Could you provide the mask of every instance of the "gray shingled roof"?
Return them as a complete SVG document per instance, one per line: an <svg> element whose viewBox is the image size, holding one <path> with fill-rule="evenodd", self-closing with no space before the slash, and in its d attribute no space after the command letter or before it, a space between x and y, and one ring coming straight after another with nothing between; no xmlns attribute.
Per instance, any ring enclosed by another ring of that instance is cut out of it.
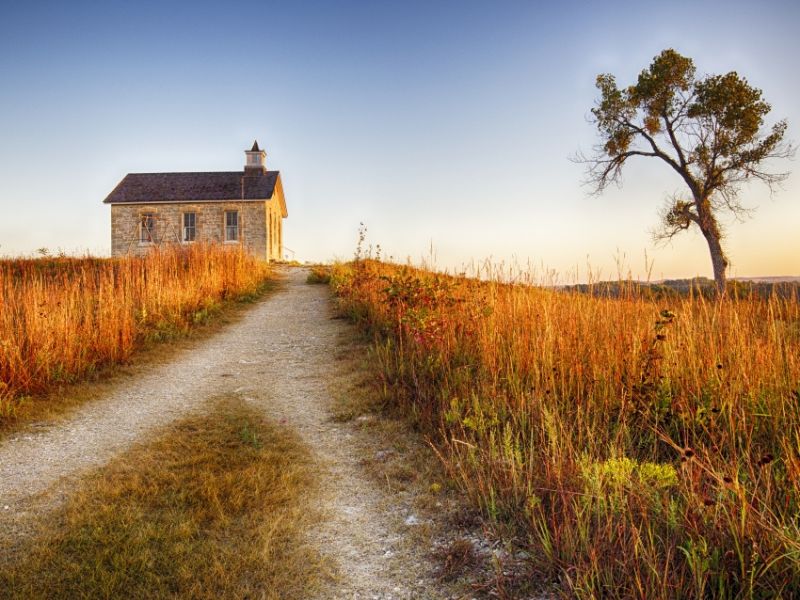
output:
<svg viewBox="0 0 800 600"><path fill-rule="evenodd" d="M272 198L279 172L269 171L262 175L245 176L243 171L228 172L141 173L127 174L106 198L103 203L181 202L205 200L260 200Z"/></svg>

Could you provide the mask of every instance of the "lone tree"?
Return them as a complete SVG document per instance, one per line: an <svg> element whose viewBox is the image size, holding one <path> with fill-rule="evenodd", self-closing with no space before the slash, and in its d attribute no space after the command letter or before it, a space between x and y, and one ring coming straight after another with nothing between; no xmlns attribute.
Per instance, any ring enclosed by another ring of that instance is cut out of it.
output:
<svg viewBox="0 0 800 600"><path fill-rule="evenodd" d="M771 191L788 176L788 172L768 172L762 165L767 159L792 157L794 150L793 145L783 142L787 126L786 120L779 121L768 131L763 130L764 118L772 107L762 99L762 93L735 72L696 78L694 61L669 48L655 58L649 68L641 72L635 85L620 90L612 74L600 74L595 83L601 95L591 113L602 139L592 157L578 156L577 160L587 164L588 181L598 194L611 183L619 183L623 166L631 157L647 157L661 160L679 175L689 190L671 196L661 215L661 223L654 235L657 241L670 240L677 234L694 226L699 228L708 244L718 293L724 295L728 262L722 244L723 233L719 221L720 212L729 211L738 219L744 218L750 211L740 203L738 192L742 183L752 180L764 182Z"/></svg>

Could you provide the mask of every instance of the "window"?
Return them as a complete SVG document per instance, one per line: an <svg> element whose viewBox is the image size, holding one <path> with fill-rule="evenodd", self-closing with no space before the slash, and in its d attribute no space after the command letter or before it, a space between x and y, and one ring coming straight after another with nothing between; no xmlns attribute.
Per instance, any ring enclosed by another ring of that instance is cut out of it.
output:
<svg viewBox="0 0 800 600"><path fill-rule="evenodd" d="M155 214L151 213L143 213L140 217L140 243L152 243L155 241L156 227L156 221Z"/></svg>
<svg viewBox="0 0 800 600"><path fill-rule="evenodd" d="M183 213L183 242L193 242L196 238L196 213L192 212Z"/></svg>
<svg viewBox="0 0 800 600"><path fill-rule="evenodd" d="M272 213L271 224L271 232L273 254L278 254L279 250L277 243L277 220L274 213Z"/></svg>
<svg viewBox="0 0 800 600"><path fill-rule="evenodd" d="M225 211L225 241L239 241L239 215L238 211Z"/></svg>
<svg viewBox="0 0 800 600"><path fill-rule="evenodd" d="M272 220L272 213L268 210L268 224L267 228L268 234L268 258L271 257L273 245Z"/></svg>

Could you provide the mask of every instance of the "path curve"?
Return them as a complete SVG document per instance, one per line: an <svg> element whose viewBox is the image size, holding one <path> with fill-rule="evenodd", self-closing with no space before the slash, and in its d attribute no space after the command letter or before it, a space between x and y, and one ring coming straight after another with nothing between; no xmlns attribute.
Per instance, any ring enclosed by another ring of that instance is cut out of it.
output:
<svg viewBox="0 0 800 600"><path fill-rule="evenodd" d="M36 509L34 499L46 493L52 496L69 489L69 481L108 462L111 458L177 418L203 409L211 397L235 393L273 419L296 429L319 461L322 512L326 517L311 534L312 540L340 566L338 578L325 586L319 598L407 599L444 597L430 577L429 566L408 541L403 510L393 510L394 499L376 486L361 469L362 456L353 440L354 428L331 421L331 379L339 365L334 355L350 335L347 323L333 318L328 286L305 284L305 269L290 269L283 288L258 303L241 319L190 350L183 351L164 364L154 365L148 374L115 390L108 397L85 405L66 421L42 432L21 434L0 443L0 528Z"/></svg>

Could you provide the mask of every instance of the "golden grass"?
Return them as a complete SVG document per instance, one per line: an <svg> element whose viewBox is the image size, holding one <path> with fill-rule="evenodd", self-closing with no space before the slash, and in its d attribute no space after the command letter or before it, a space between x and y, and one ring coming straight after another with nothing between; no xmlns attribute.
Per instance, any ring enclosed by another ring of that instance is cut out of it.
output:
<svg viewBox="0 0 800 600"><path fill-rule="evenodd" d="M194 245L187 248L174 248L153 252L144 258L97 259L93 258L49 258L0 261L0 422L13 417L20 397L43 393L57 385L81 380L108 365L127 361L142 343L173 337L208 319L223 300L256 294L269 276L268 266L243 252L215 246Z"/></svg>
<svg viewBox="0 0 800 600"><path fill-rule="evenodd" d="M420 427L436 436L445 465L461 487L492 521L512 525L529 546L532 570L573 597L697 598L708 597L789 597L800 592L800 304L790 298L729 298L718 302L692 296L657 300L630 291L614 299L526 286L458 278L366 260L335 268L331 279L344 311L374 333L376 352L388 394L412 416Z"/></svg>
<svg viewBox="0 0 800 600"><path fill-rule="evenodd" d="M0 419L0 441L9 436L40 427L44 424L50 425L69 417L75 409L91 402L104 398L113 393L121 386L151 372L153 367L162 364L183 352L191 352L207 339L229 325L244 317L253 301L278 289L281 285L279 280L271 279L261 286L257 294L250 294L221 301L208 310L206 319L193 323L189 329L169 338L169 344L163 339L150 340L142 344L125 363L108 365L94 371L81 381L65 384L55 384L46 392L25 397L14 402L13 415Z"/></svg>
<svg viewBox="0 0 800 600"><path fill-rule="evenodd" d="M271 423L237 399L220 399L211 414L189 418L173 426L156 440L128 452L86 479L62 511L43 527L41 535L23 547L15 558L0 565L0 598L274 598L305 597L314 589L320 562L319 554L304 542L304 531L314 517L314 463L295 434Z"/></svg>

